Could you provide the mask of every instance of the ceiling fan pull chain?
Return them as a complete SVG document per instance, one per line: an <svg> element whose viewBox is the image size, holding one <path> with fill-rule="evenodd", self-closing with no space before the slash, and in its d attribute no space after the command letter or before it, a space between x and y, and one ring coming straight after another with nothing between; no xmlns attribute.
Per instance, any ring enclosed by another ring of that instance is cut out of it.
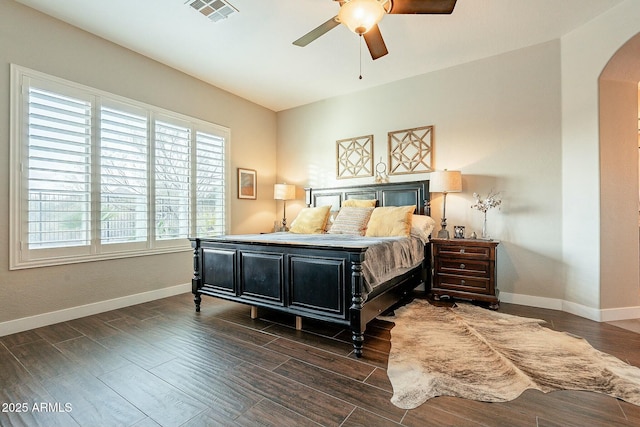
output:
<svg viewBox="0 0 640 427"><path fill-rule="evenodd" d="M360 41L359 46L359 64L360 72L359 79L362 80L362 34L360 34L359 37Z"/></svg>

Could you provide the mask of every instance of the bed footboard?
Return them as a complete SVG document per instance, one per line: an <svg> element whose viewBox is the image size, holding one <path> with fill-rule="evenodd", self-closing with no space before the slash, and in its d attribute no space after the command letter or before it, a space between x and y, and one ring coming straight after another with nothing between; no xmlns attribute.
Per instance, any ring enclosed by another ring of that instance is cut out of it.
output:
<svg viewBox="0 0 640 427"><path fill-rule="evenodd" d="M362 357L365 330L368 322L397 302L422 282L423 268L417 268L396 279L385 287L385 291L371 299L366 299L364 295L364 278L362 272L365 249L306 248L268 244L252 244L191 238L193 250L193 266L192 289L196 312L201 310L202 294L295 315L304 318L311 318L341 325L350 328L354 352L357 357Z"/></svg>
<svg viewBox="0 0 640 427"><path fill-rule="evenodd" d="M228 241L196 238L192 240L194 267L192 290L197 311L201 303L201 295L209 295L256 306L274 309L303 317L332 321L336 323L349 324L349 309L352 303L352 291L362 294L362 277L352 278L353 267L361 271L362 266L355 266L363 261L365 248L314 248L281 244Z"/></svg>

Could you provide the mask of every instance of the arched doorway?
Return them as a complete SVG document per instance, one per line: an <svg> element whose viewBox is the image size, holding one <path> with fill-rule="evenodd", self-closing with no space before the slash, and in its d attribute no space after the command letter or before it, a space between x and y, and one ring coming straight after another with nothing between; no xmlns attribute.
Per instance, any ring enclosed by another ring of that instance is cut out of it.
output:
<svg viewBox="0 0 640 427"><path fill-rule="evenodd" d="M601 247L600 289L601 309L636 306L640 300L640 276L638 220L639 169L638 164L638 85L640 81L640 32L622 46L612 57L602 72L599 79L600 198L601 221L600 225Z"/></svg>

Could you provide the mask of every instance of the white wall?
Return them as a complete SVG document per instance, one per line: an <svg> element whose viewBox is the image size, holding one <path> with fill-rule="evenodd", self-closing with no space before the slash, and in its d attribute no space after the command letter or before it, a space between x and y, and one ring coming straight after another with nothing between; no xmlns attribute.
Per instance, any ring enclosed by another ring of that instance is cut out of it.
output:
<svg viewBox="0 0 640 427"><path fill-rule="evenodd" d="M617 254L629 250L637 253L637 241L615 245L614 236L602 232L601 225L613 225L633 234L637 239L637 224L626 219L622 220L601 217L601 210L606 210L611 206L601 206L601 173L612 173L612 168L630 168L628 160L624 163L600 168L599 99L598 82L600 75L608 62L620 47L640 31L640 1L628 0L564 37L562 41L562 106L563 128L562 132L563 244L563 257L567 271L565 300L589 307L608 309L624 307L636 307L640 304L637 275L638 258L617 268L629 270L636 277L627 277L621 282L602 275L602 264L616 263ZM606 301L602 301L601 295L606 295Z"/></svg>
<svg viewBox="0 0 640 427"><path fill-rule="evenodd" d="M485 195L491 188L502 192L503 202L501 209L489 211L489 232L499 240L498 285L502 292L555 299L563 298L564 269L561 260L562 213L560 45L559 40L397 82L347 96L330 99L278 113L278 178L303 186L325 186L335 184L335 140L374 133L374 154L376 161L387 156L387 132L426 125L435 125L435 165L437 169L460 169L463 174L463 192L450 194L447 199L447 216L449 227L466 224L468 232L481 230L482 214L470 209L473 191ZM441 211L441 195L434 195L434 216L439 223ZM394 181L423 179L429 175L405 175L392 177ZM343 185L372 182L374 178L340 180ZM301 200L295 208L288 209L291 218L302 205Z"/></svg>
<svg viewBox="0 0 640 427"><path fill-rule="evenodd" d="M228 127L231 131L231 219L231 231L235 233L264 231L272 227L275 214L274 202L276 121L275 113L142 56L42 14L13 1L0 1L0 100L0 179L0 229L0 278L0 334L8 330L1 327L3 322L15 321L8 328L29 325L15 320L85 305L86 310L101 309L91 304L114 300L114 304L126 304L130 295L170 291L177 285L190 283L192 272L191 252L153 256L14 271L8 271L9 203L9 64L13 63L119 95ZM236 166L258 170L258 201L237 200L236 195ZM57 320L74 313L64 312Z"/></svg>
<svg viewBox="0 0 640 427"><path fill-rule="evenodd" d="M600 306L604 308L630 306L639 299L640 255L638 241L638 199L638 166L636 160L637 145L638 85L640 78L640 68L634 81L620 81L600 79L599 91L600 179L601 242L600 297ZM640 51L635 49L635 55Z"/></svg>

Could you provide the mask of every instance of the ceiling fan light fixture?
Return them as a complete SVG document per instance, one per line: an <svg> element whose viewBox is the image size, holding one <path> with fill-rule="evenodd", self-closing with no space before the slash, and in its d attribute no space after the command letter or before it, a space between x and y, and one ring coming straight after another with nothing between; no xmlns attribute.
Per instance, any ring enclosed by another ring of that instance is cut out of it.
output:
<svg viewBox="0 0 640 427"><path fill-rule="evenodd" d="M375 0L351 0L341 6L338 16L338 20L353 32L360 35L364 34L377 24L378 24L386 12L382 2Z"/></svg>

